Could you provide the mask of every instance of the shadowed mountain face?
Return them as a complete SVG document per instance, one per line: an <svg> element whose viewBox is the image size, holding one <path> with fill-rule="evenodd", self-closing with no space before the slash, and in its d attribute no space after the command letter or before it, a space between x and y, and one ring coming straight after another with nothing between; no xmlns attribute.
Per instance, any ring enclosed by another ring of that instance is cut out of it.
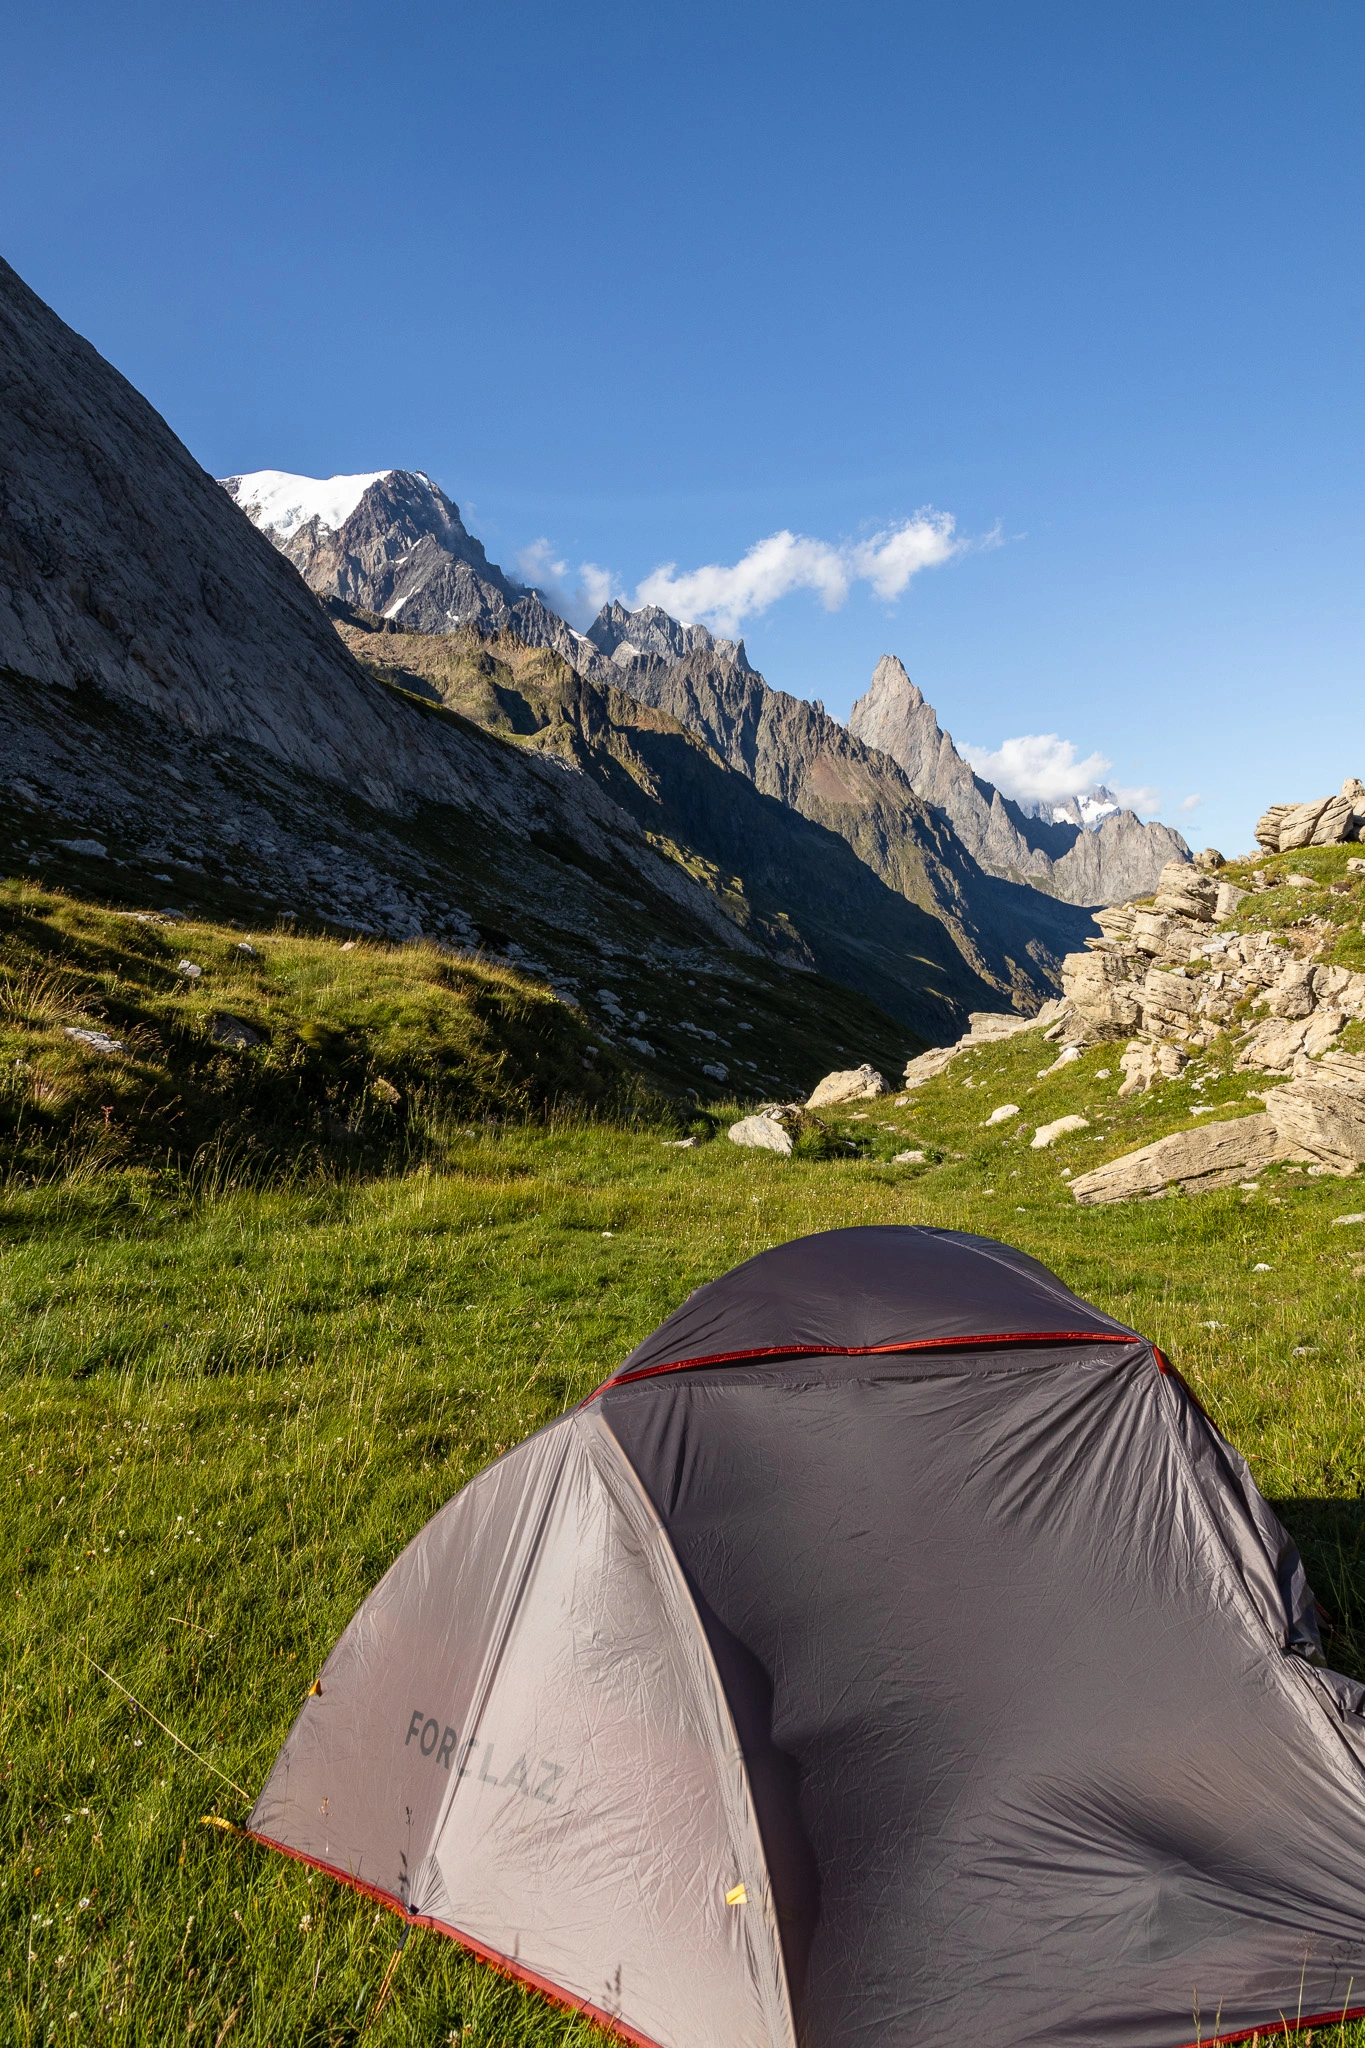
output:
<svg viewBox="0 0 1365 2048"><path fill-rule="evenodd" d="M393 471L377 476L316 481L269 472L228 480L225 488L325 599L349 607L352 631L515 636L526 647L548 647L585 682L662 709L763 794L825 829L828 888L806 860L781 882L778 849L796 845L772 812L744 855L723 856L739 874L752 875L761 857L767 901L779 901L801 932L822 920L830 938L813 952L835 974L834 960L881 944L878 933L842 931L849 916L841 839L878 883L860 915L887 915L887 891L940 925L950 946L921 933L889 983L880 967L874 977L893 1013L932 1031L945 1006L1031 1008L1056 991L1061 958L1092 930L1089 919L1030 889L1004 887L978 867L942 816L921 800L894 761L871 750L809 704L771 689L749 665L742 645L676 621L656 606L630 612L617 601L603 608L588 635L577 634L531 593L508 581L468 533L455 506L423 474ZM653 836L691 845L686 812L667 812L683 795L666 781L660 786L664 812L646 827ZM401 666L428 680L444 663L410 649ZM381 676L396 666L383 642L371 639L367 660ZM458 707L496 731L504 728L462 699ZM594 767L588 779L604 789L615 786ZM871 989L861 969L851 985Z"/></svg>
<svg viewBox="0 0 1365 2048"><path fill-rule="evenodd" d="M666 711L763 793L844 839L868 868L894 891L940 918L967 962L1026 1009L1047 992L1063 955L1083 945L1095 929L1088 911L983 871L940 810L918 794L906 773L892 757L864 743L817 706L772 688L755 672L700 648L670 662L659 658L634 660L620 669L620 687L641 701Z"/></svg>
<svg viewBox="0 0 1365 2048"><path fill-rule="evenodd" d="M1118 903L1153 892L1162 867L1169 861L1188 859L1190 851L1182 836L1163 824L1143 824L1131 810L1112 809L1095 828L1033 817L970 769L897 658L886 655L878 664L868 691L852 708L848 729L867 745L891 756L903 769L916 793L947 816L968 851L989 872L1029 883L1071 903L1097 905Z"/></svg>
<svg viewBox="0 0 1365 2048"><path fill-rule="evenodd" d="M353 652L416 691L433 690L442 702L491 730L520 735L528 745L571 761L655 838L679 841L746 904L750 930L771 947L783 933L799 938L820 970L862 991L930 1036L939 1036L950 1011L1017 1004L1027 1010L1050 991L1060 958L1094 928L1087 914L981 873L942 818L916 797L896 764L868 750L812 706L769 689L759 677L701 649L674 663L630 661L615 685L579 675L550 650L529 650L507 635L485 643L473 634L420 637L351 615L338 625Z"/></svg>
<svg viewBox="0 0 1365 2048"><path fill-rule="evenodd" d="M848 1045L888 1066L905 1055L914 1034L904 1012L957 1022L957 1005L908 998L901 1020L817 974L802 935L722 888L700 858L614 800L604 779L470 723L358 664L294 568L203 471L141 396L0 263L0 856L7 872L30 872L140 906L200 907L260 923L285 910L353 932L490 949L545 977L664 1085L790 1092L832 1067ZM756 1018L752 1036L726 1020Z"/></svg>

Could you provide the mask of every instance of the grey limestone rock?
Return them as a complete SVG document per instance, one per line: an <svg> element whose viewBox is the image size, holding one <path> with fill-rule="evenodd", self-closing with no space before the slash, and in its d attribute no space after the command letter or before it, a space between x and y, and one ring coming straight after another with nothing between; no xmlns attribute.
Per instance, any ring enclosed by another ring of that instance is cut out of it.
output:
<svg viewBox="0 0 1365 2048"><path fill-rule="evenodd" d="M1173 1182L1193 1192L1229 1185L1278 1159L1290 1156L1291 1150L1268 1114L1255 1114L1183 1130L1123 1156L1073 1180L1070 1189L1077 1204L1086 1205L1162 1195Z"/></svg>
<svg viewBox="0 0 1365 2048"><path fill-rule="evenodd" d="M917 795L946 814L971 854L987 871L1028 882L1073 904L1113 904L1150 893L1164 864L1190 857L1184 838L1164 825L1145 825L1130 811L1116 808L1093 828L1085 828L1079 813L1067 821L1033 818L970 768L897 657L885 655L877 665L869 688L850 713L849 730L867 745L889 755L904 771Z"/></svg>
<svg viewBox="0 0 1365 2048"><path fill-rule="evenodd" d="M1365 1159L1365 1057L1330 1050L1310 1069L1283 1086L1271 1090L1266 1097L1267 1116L1282 1142L1299 1156L1308 1156L1339 1170L1351 1171Z"/></svg>
<svg viewBox="0 0 1365 2048"><path fill-rule="evenodd" d="M768 1150L787 1157L792 1153L794 1145L793 1129L778 1114L759 1112L741 1119L728 1128L727 1136L731 1142L740 1146Z"/></svg>
<svg viewBox="0 0 1365 2048"><path fill-rule="evenodd" d="M882 1075L872 1068L870 1064L865 1063L856 1069L831 1072L816 1085L805 1106L809 1109L832 1106L856 1100L873 1099L889 1092L889 1087Z"/></svg>

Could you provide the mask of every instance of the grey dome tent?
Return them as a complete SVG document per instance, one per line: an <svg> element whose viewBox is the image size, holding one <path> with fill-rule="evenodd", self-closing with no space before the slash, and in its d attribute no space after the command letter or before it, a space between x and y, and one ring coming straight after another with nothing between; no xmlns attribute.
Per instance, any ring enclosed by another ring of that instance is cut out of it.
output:
<svg viewBox="0 0 1365 2048"><path fill-rule="evenodd" d="M1031 1258L989 1239L933 1229L867 1228L828 1232L774 1248L694 1293L591 1398L483 1471L426 1525L366 1599L322 1668L251 1815L251 1831L651 2048L1017 2048L1024 2043L1172 2048L1365 2012L1365 1688L1323 1668L1315 1608L1296 1550L1235 1453L1152 1344L1079 1299Z"/></svg>

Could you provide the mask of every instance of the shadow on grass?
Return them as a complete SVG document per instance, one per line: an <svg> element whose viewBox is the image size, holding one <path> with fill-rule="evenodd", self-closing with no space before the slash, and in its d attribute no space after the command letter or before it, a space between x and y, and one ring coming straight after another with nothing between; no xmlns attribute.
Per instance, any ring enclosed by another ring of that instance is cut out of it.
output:
<svg viewBox="0 0 1365 2048"><path fill-rule="evenodd" d="M1354 1677L1365 1680L1365 1498L1291 1497L1270 1503L1300 1548L1309 1582L1329 1622L1323 1629L1324 1648L1330 1666Z"/></svg>

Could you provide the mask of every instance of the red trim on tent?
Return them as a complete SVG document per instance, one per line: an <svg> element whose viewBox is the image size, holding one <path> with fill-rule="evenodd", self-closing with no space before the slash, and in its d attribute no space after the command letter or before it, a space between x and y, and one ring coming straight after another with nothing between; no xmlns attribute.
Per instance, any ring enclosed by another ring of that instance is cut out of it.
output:
<svg viewBox="0 0 1365 2048"><path fill-rule="evenodd" d="M908 1341L877 1346L787 1345L762 1347L693 1357L614 1374L586 1398L591 1400L611 1386L668 1373L754 1358L806 1356L870 1356L929 1350L964 1349L1013 1345L1033 1346L1054 1343L1142 1343L1142 1339L1134 1333L1057 1331L1051 1332L1000 1333Z"/></svg>
<svg viewBox="0 0 1365 2048"><path fill-rule="evenodd" d="M1255 2027L1248 2027L1236 2032L1206 2037L1201 2041L1185 2044L1183 2048L1219 2048L1219 2044L1236 2043L1262 2037L1269 2043L1284 2033L1292 2033L1305 2028L1343 2024L1347 2021L1365 2017L1365 2005L1353 2008L1345 2007L1340 2011L1303 2015L1290 2022L1280 2015L1272 2022L1264 2022Z"/></svg>
<svg viewBox="0 0 1365 2048"><path fill-rule="evenodd" d="M336 1879L389 1910L410 1926L428 1927L454 1941L505 1976L529 1986L561 2006L587 2016L606 2031L638 2048L659 2048L659 2044L622 2021L449 1924L428 1915L410 1913L395 1896L333 1865L249 1828L242 1832L259 1843Z"/></svg>

